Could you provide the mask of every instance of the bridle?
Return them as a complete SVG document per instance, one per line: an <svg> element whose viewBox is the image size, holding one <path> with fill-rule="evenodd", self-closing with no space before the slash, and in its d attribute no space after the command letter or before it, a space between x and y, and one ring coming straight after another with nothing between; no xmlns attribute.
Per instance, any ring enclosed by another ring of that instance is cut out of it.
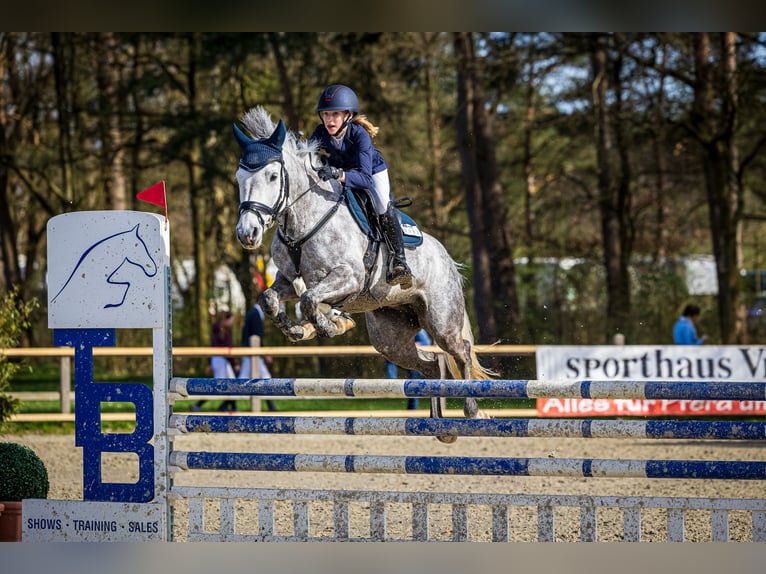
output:
<svg viewBox="0 0 766 574"><path fill-rule="evenodd" d="M255 169L244 167L248 171L253 172L263 168L270 163L280 162L280 190L276 201L272 206L256 201L242 201L239 205L239 216L246 212L251 212L257 217L259 222L262 227L267 227L264 220L264 216L269 217L272 221L277 220L282 213L289 207L286 203L289 197L289 177L285 169L284 162L281 154L278 158L269 160L255 167ZM241 163L239 167L243 167Z"/></svg>
<svg viewBox="0 0 766 574"><path fill-rule="evenodd" d="M302 192L291 202L287 203L290 197L289 177L285 168L283 157L281 155L277 158L271 159L255 167L259 169L264 167L270 163L280 162L280 190L276 201L272 206L256 201L241 201L239 207L239 216L246 212L250 212L256 215L261 226L267 228L264 216L278 223L277 236L287 248L291 259L294 263L297 274L300 275L299 267L300 263L302 246L312 237L333 217L344 198L344 193L340 193L337 201L314 226L309 232L299 239L292 239L286 230L288 209L313 189L318 180L313 180L307 189ZM257 171L257 169L245 168L249 171Z"/></svg>

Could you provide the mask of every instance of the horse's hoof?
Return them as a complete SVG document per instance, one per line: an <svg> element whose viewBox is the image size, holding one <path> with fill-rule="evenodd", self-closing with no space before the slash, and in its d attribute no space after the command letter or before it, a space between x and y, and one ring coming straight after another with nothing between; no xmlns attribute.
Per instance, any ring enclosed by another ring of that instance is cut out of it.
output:
<svg viewBox="0 0 766 574"><path fill-rule="evenodd" d="M347 314L343 313L338 315L331 318L331 320L335 325L337 329L338 335L343 334L356 326L355 321Z"/></svg>
<svg viewBox="0 0 766 574"><path fill-rule="evenodd" d="M272 318L278 317L280 313L279 298L277 294L271 289L267 289L262 293L258 299L258 301L264 312L268 316Z"/></svg>
<svg viewBox="0 0 766 574"><path fill-rule="evenodd" d="M334 324L328 321L327 322L319 321L316 325L316 332L319 337L328 338L332 338L338 334L338 330Z"/></svg>
<svg viewBox="0 0 766 574"><path fill-rule="evenodd" d="M452 444L456 442L458 438L457 436L437 436L436 438L441 442L445 444Z"/></svg>
<svg viewBox="0 0 766 574"><path fill-rule="evenodd" d="M304 336L303 329L299 327L294 327L286 331L285 334L289 341L294 343L297 342L302 341Z"/></svg>
<svg viewBox="0 0 766 574"><path fill-rule="evenodd" d="M465 403L463 411L465 417L471 419L479 418L480 412L476 403L469 404Z"/></svg>
<svg viewBox="0 0 766 574"><path fill-rule="evenodd" d="M290 342L298 342L306 340L314 337L311 336L317 334L313 330L309 330L305 329L303 325L294 325L283 331L287 337Z"/></svg>

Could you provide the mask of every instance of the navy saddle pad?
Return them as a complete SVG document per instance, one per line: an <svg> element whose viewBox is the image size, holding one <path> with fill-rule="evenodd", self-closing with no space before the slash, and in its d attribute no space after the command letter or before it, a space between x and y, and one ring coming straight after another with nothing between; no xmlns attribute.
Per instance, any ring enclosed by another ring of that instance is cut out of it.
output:
<svg viewBox="0 0 766 574"><path fill-rule="evenodd" d="M352 215L361 229L367 234L371 234L371 227L365 210L357 194L363 193L367 194L367 190L352 190L346 189L345 195L347 204ZM423 243L423 234L413 219L407 214L397 209L397 213L400 219L403 234L404 244L407 247L417 247Z"/></svg>

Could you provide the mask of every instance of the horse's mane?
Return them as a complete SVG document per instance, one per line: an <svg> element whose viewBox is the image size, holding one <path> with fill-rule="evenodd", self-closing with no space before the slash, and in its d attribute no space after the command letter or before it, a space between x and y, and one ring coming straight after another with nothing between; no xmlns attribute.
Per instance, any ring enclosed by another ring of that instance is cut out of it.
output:
<svg viewBox="0 0 766 574"><path fill-rule="evenodd" d="M249 132L251 136L257 139L269 138L276 128L276 122L272 119L271 115L263 106L258 106L251 109L244 114L241 119L242 126ZM296 134L289 129L283 147L284 151L300 156L316 153L318 150L318 143L303 140Z"/></svg>

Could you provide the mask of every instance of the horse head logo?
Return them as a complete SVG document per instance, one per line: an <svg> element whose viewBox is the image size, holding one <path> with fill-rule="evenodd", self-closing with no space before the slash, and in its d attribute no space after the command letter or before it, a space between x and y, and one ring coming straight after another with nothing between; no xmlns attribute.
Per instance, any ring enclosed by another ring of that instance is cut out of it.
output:
<svg viewBox="0 0 766 574"><path fill-rule="evenodd" d="M139 233L140 223L130 229L110 235L99 240L85 249L77 261L67 279L50 302L54 302L60 297L65 298L67 292L81 293L83 288L92 294L93 305L103 309L123 306L139 270L145 277L154 277L158 271L157 263L149 252L146 243Z"/></svg>

